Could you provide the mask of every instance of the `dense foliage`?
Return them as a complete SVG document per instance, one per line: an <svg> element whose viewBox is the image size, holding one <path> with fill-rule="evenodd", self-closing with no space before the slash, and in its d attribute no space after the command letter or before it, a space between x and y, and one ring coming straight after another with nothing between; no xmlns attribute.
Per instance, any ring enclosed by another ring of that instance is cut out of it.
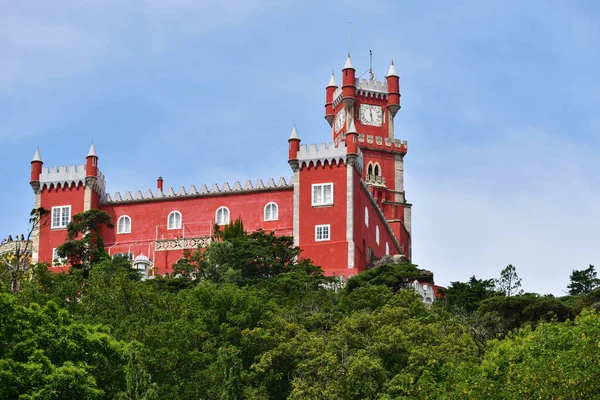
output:
<svg viewBox="0 0 600 400"><path fill-rule="evenodd" d="M176 274L143 281L125 258L97 259L86 274L79 268L63 274L49 273L47 265L36 265L32 279L24 282L20 294L0 293L0 398L43 399L347 399L444 398L476 399L537 398L593 398L600 390L600 318L594 310L600 299L600 290L559 298L499 290L492 280L471 279L467 282L453 282L445 292L445 298L428 307L407 287L420 273L412 264L383 265L354 277L344 287L307 261L296 262L299 251L289 238L280 238L266 232L244 233L237 228L201 252L193 252L175 266ZM511 268L513 289L517 272Z"/></svg>

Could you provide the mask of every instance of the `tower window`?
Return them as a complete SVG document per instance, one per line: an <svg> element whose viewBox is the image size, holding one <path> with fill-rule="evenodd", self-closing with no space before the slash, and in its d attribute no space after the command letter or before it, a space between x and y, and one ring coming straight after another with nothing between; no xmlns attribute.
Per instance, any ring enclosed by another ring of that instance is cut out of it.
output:
<svg viewBox="0 0 600 400"><path fill-rule="evenodd" d="M70 221L71 205L67 206L62 206L52 207L52 223L51 228L54 229L63 228L67 227L67 226Z"/></svg>
<svg viewBox="0 0 600 400"><path fill-rule="evenodd" d="M312 206L316 206L331 205L333 204L333 183L325 183L321 184L312 184Z"/></svg>
<svg viewBox="0 0 600 400"><path fill-rule="evenodd" d="M369 216L368 209L369 208L365 207L365 224L368 228L369 224Z"/></svg>
<svg viewBox="0 0 600 400"><path fill-rule="evenodd" d="M330 240L330 225L328 224L326 225L316 225L315 228L315 241L326 241Z"/></svg>
<svg viewBox="0 0 600 400"><path fill-rule="evenodd" d="M224 225L229 224L230 220L230 213L228 208L223 206L216 211L216 224L219 225Z"/></svg>
<svg viewBox="0 0 600 400"><path fill-rule="evenodd" d="M57 248L53 248L52 253L52 265L55 266L62 266L66 265L67 260L68 259L59 257L57 252Z"/></svg>
<svg viewBox="0 0 600 400"><path fill-rule="evenodd" d="M377 162L374 167L374 174L375 176L379 176L380 174L380 170L379 165Z"/></svg>
<svg viewBox="0 0 600 400"><path fill-rule="evenodd" d="M389 247L389 243L387 241L386 244L386 255L389 255L390 253Z"/></svg>
<svg viewBox="0 0 600 400"><path fill-rule="evenodd" d="M122 216L118 219L117 226L117 232L118 234L122 234L131 233L131 221L130 217L125 215L126 216Z"/></svg>
<svg viewBox="0 0 600 400"><path fill-rule="evenodd" d="M380 240L379 228L377 225L376 228L376 242L378 246L380 242Z"/></svg>
<svg viewBox="0 0 600 400"><path fill-rule="evenodd" d="M367 175L369 176L373 175L373 166L370 162L368 165L367 171Z"/></svg>
<svg viewBox="0 0 600 400"><path fill-rule="evenodd" d="M168 228L169 230L176 229L181 229L182 219L181 213L177 211L173 211L169 214L168 219Z"/></svg>
<svg viewBox="0 0 600 400"><path fill-rule="evenodd" d="M270 202L265 206L264 211L264 220L267 221L271 221L278 220L278 206L275 202Z"/></svg>

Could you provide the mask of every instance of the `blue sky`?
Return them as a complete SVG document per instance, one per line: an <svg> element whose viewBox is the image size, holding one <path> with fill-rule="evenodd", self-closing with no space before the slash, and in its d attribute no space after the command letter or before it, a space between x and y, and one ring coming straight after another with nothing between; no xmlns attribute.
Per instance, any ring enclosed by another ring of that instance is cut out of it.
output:
<svg viewBox="0 0 600 400"><path fill-rule="evenodd" d="M324 89L333 68L338 76L351 44L354 65L360 74L368 68L368 50L373 49L375 74L382 79L392 58L401 77L402 108L396 118L396 138L409 140L409 152L405 160L407 199L413 203L413 261L435 273L436 283L447 285L450 281L494 277L509 263L514 264L528 292L563 294L571 271L600 261L598 226L600 123L600 6L595 2L500 1L422 2L389 1L145 0L61 1L59 7L49 2L0 0L0 136L3 194L0 198L0 236L23 232L34 199L29 184L29 163L38 144L46 166L82 163L93 139L110 192L153 188L159 174L173 187L292 175L287 162L287 138L294 122L304 143L328 141L330 129L323 117Z"/></svg>

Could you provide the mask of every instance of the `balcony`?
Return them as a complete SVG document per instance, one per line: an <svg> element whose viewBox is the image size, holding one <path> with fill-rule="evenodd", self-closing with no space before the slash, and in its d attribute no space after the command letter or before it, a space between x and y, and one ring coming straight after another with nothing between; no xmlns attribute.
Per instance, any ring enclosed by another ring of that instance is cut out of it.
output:
<svg viewBox="0 0 600 400"><path fill-rule="evenodd" d="M378 186L386 186L386 182L384 177L379 175L366 174L365 183L369 185Z"/></svg>

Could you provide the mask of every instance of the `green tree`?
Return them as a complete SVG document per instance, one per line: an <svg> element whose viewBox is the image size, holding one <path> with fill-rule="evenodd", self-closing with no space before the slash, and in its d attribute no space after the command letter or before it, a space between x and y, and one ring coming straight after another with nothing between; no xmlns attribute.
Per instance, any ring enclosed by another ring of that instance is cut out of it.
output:
<svg viewBox="0 0 600 400"><path fill-rule="evenodd" d="M588 268L584 270L573 270L570 276L570 282L567 287L570 295L578 295L584 293L590 293L595 289L600 286L600 280L597 276L594 265L590 264Z"/></svg>
<svg viewBox="0 0 600 400"><path fill-rule="evenodd" d="M369 285L379 285L386 286L396 292L402 289L406 289L411 288L411 283L415 280L420 277L420 272L415 265L407 263L401 263L399 264L384 264L363 272L350 278L346 284L345 291L349 293L358 288Z"/></svg>
<svg viewBox="0 0 600 400"><path fill-rule="evenodd" d="M509 297L513 295L523 293L521 286L521 280L518 276L515 267L510 263L506 268L501 271L500 278L495 281L497 290L501 291L505 296Z"/></svg>
<svg viewBox="0 0 600 400"><path fill-rule="evenodd" d="M60 257L67 258L73 267L81 269L85 271L89 270L91 263L99 261L108 257L104 247L104 242L99 230L103 225L112 229L111 216L104 211L96 209L92 209L82 213L74 215L72 220L67 227L67 237L65 242L57 248L57 253Z"/></svg>
<svg viewBox="0 0 600 400"><path fill-rule="evenodd" d="M0 276L8 275L10 280L10 290L14 295L20 292L23 279L30 274L32 268L31 259L33 248L32 236L36 234L41 228L49 225L49 211L41 207L31 210L29 222L30 226L24 241L20 241L16 240L7 244L7 246L13 246L12 251L0 255Z"/></svg>
<svg viewBox="0 0 600 400"><path fill-rule="evenodd" d="M479 308L481 302L486 299L499 294L495 289L495 284L493 279L477 279L474 275L466 282L454 281L447 288L439 291L443 296L442 304L449 307L463 309L470 314Z"/></svg>

